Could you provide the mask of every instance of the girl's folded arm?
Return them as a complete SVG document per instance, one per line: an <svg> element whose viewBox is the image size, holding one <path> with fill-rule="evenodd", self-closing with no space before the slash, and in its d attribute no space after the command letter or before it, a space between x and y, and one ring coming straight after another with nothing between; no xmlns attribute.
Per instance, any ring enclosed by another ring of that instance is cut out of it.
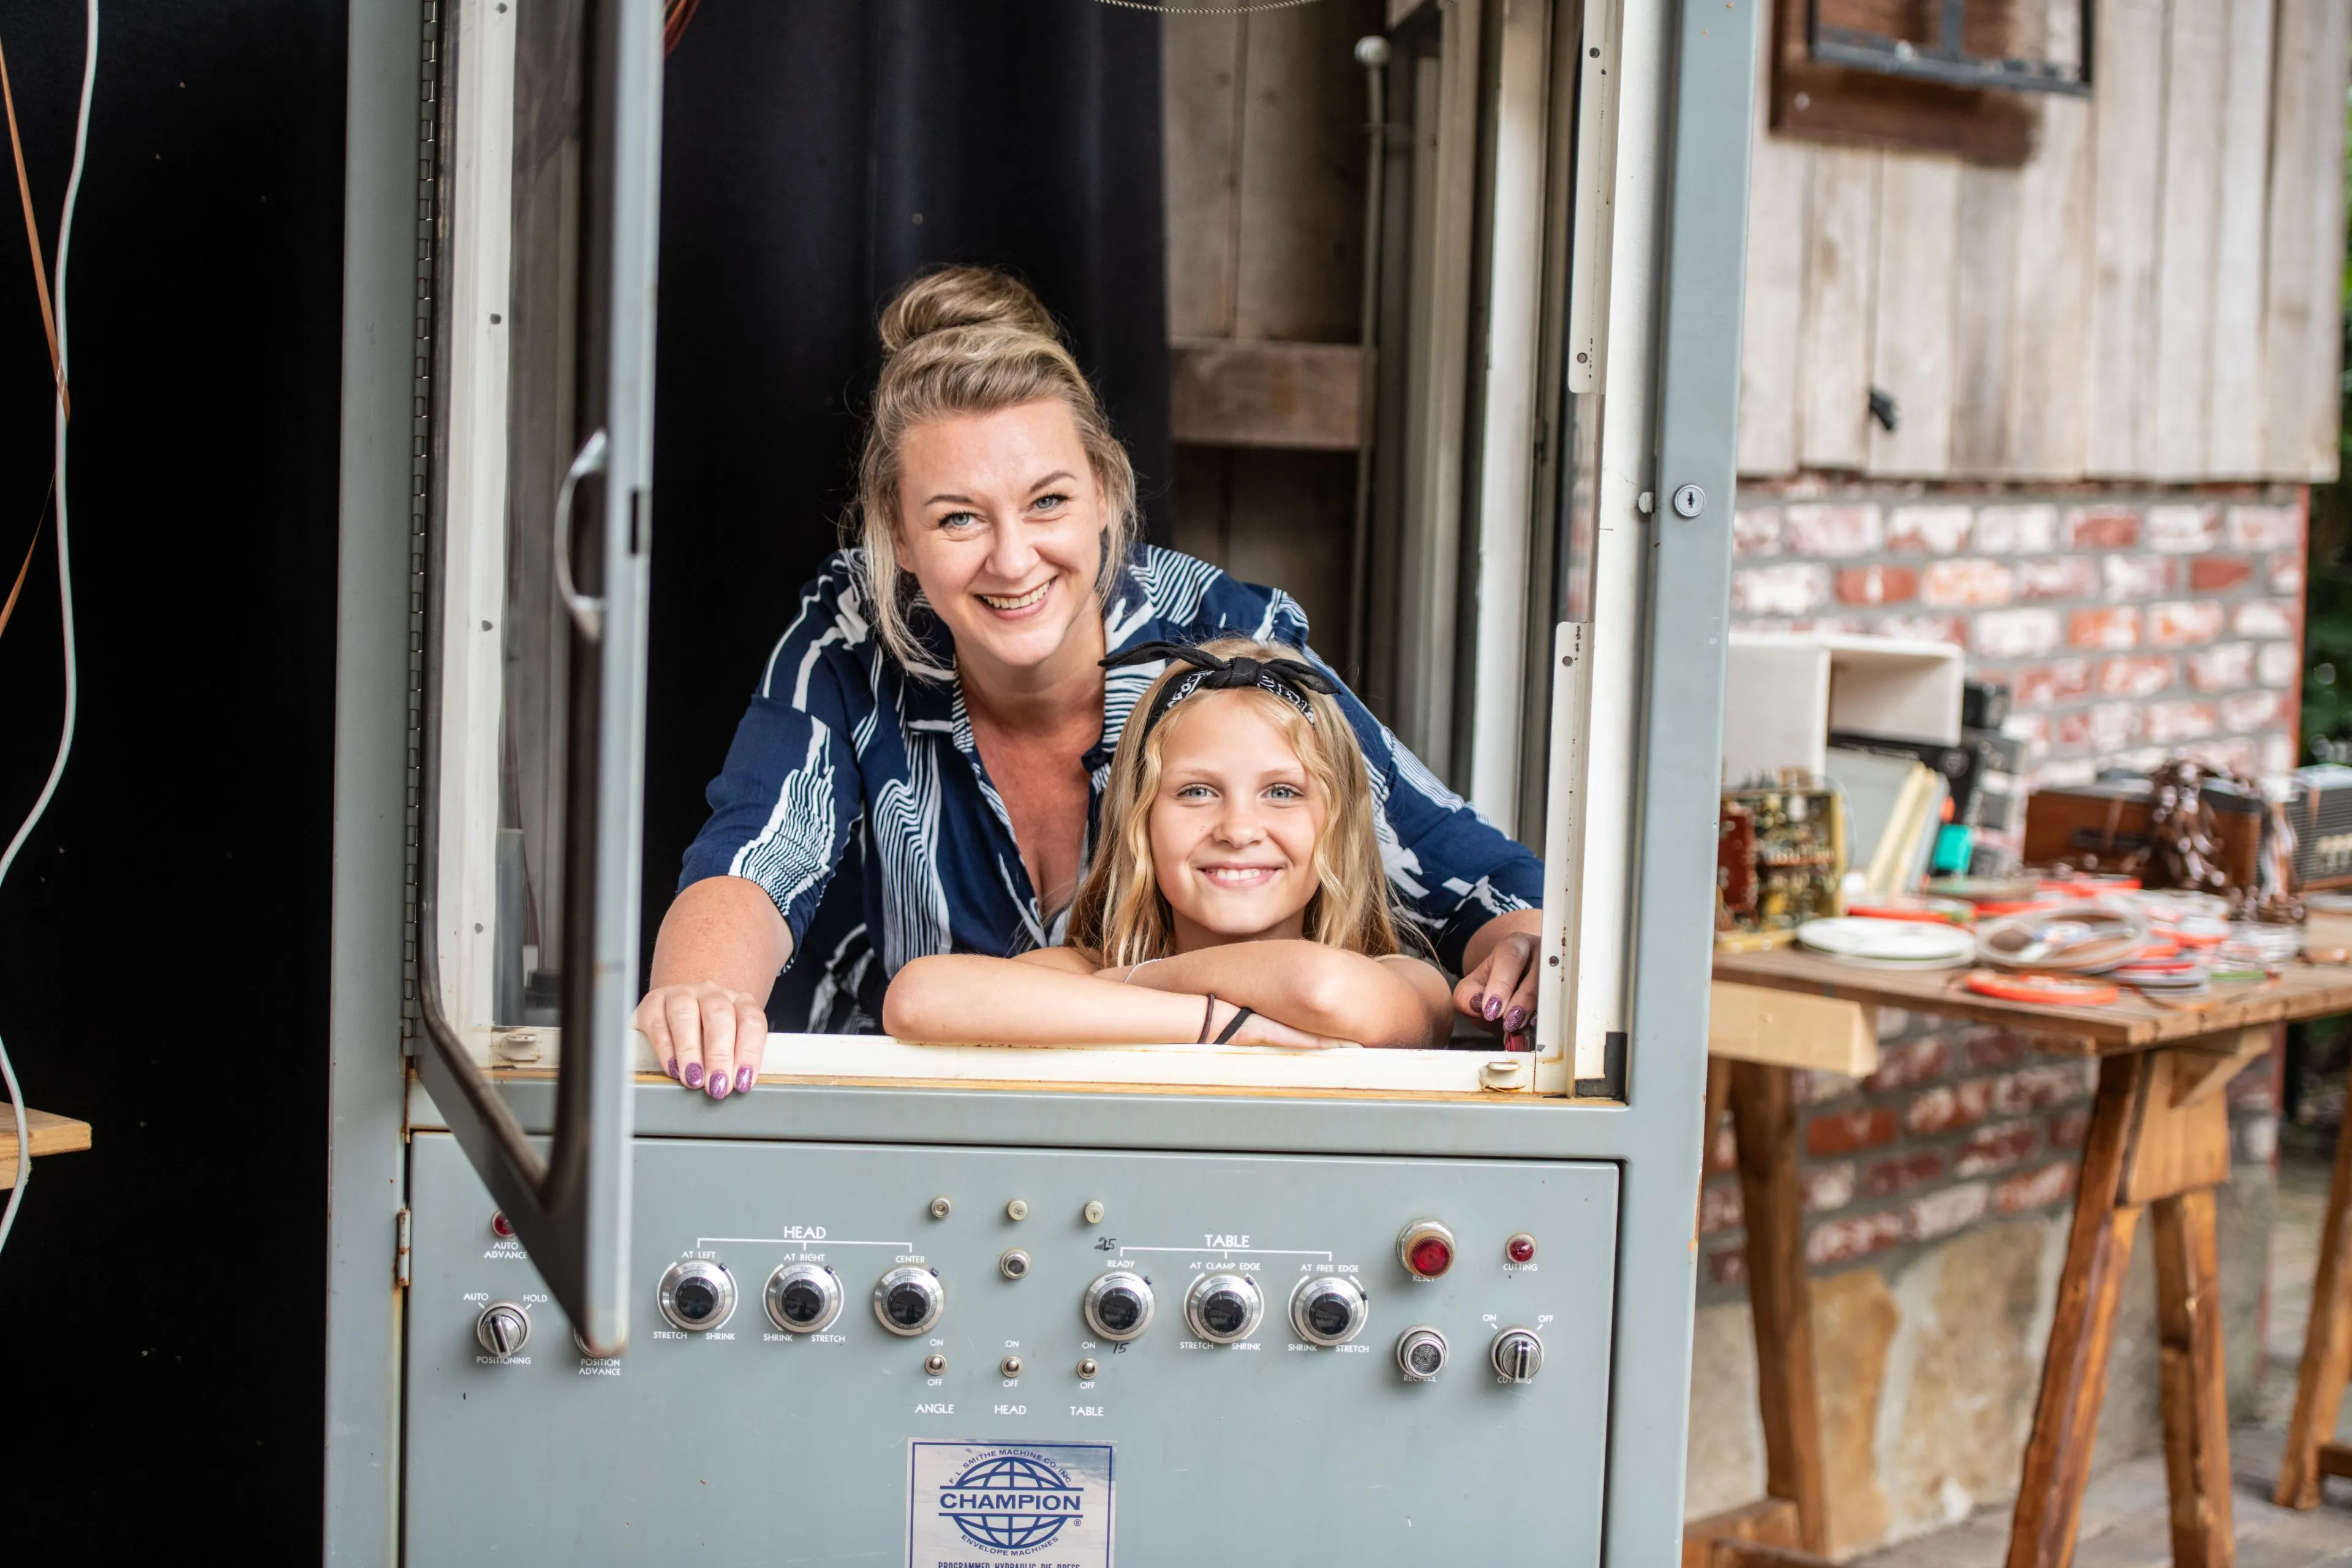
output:
<svg viewBox="0 0 2352 1568"><path fill-rule="evenodd" d="M1193 994L1211 993L1307 1033L1370 1046L1423 1047L1442 1044L1452 1016L1451 994L1440 972L1414 960L1377 960L1302 939L1235 942L1135 968L1129 988L1153 988Z"/></svg>
<svg viewBox="0 0 2352 1568"><path fill-rule="evenodd" d="M1205 1001L1198 993L1188 995L1141 986L1126 986L1078 971L1076 962L1024 962L971 954L942 954L916 958L894 975L884 1000L884 1028L895 1038L925 1042L1043 1045L1079 1043L1153 1044L1192 1041L1201 1033Z"/></svg>

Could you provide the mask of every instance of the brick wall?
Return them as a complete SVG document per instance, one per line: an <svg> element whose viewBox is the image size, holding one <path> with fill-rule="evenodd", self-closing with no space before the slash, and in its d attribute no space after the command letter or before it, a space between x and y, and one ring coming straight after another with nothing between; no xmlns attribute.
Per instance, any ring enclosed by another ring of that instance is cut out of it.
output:
<svg viewBox="0 0 2352 1568"><path fill-rule="evenodd" d="M2086 782L2101 765L2147 766L2176 752L2250 772L2294 765L2301 659L2306 492L2299 487L2020 489L1846 484L1806 479L1742 485L1735 520L1734 625L1752 629L1833 629L1954 642L1969 649L1970 672L2009 682L2015 700L2013 731L2028 742L2029 784Z"/></svg>

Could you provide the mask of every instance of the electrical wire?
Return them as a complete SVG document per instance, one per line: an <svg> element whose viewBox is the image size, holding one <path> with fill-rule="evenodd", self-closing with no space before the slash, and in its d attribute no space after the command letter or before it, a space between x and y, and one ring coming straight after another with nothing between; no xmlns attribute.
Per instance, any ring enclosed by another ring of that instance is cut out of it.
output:
<svg viewBox="0 0 2352 1568"><path fill-rule="evenodd" d="M77 721L78 677L68 531L66 366L69 363L67 294L67 269L73 217L85 164L90 109L99 48L100 0L87 0L86 49L71 165L64 199L54 269L54 302L59 372L55 408L54 464L56 532L63 653L65 707L58 751L39 796L0 857L0 886L51 802L70 753ZM10 1099L17 1143L16 1179L0 1218L0 1247L5 1247L31 1174L31 1141L24 1099L4 1043L0 1041L0 1076Z"/></svg>

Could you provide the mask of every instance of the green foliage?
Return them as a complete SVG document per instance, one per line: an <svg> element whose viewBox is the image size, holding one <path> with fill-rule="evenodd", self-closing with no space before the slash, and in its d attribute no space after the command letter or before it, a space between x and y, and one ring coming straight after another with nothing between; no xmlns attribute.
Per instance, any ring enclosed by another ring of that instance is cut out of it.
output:
<svg viewBox="0 0 2352 1568"><path fill-rule="evenodd" d="M2347 233L2343 284L2345 356L2339 385L2338 478L2335 482L2312 488L2307 552L2305 668L2302 721L2305 752L2310 760L2352 762L2352 233ZM2352 160L2346 163L2347 211L2352 214ZM2352 140L2352 101L2347 101L2347 140Z"/></svg>

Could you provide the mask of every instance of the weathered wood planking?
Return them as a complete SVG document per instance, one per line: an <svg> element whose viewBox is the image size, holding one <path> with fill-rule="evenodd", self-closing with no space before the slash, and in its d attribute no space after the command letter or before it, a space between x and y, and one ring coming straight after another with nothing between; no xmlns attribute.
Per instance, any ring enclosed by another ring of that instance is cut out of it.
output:
<svg viewBox="0 0 2352 1568"><path fill-rule="evenodd" d="M2164 0L2105 0L2095 40L2097 91L2094 101L2096 144L2089 350L2084 395L2087 410L2086 470L2096 477L2138 476L2146 473L2152 399L2154 289L2162 132L2165 27Z"/></svg>
<svg viewBox="0 0 2352 1568"><path fill-rule="evenodd" d="M2352 10L2340 0L2279 0L2270 176L2266 304L2264 327L2265 471L2279 477L2333 478L2337 470L2336 382L2341 352L2339 281L2345 234L2343 182L2347 27L2352 26Z"/></svg>
<svg viewBox="0 0 2352 1568"><path fill-rule="evenodd" d="M1950 468L1955 386L1955 310L1961 168L1953 159L1889 151L1884 156L1880 187L1871 383L1893 395L1901 412L1896 430L1889 432L1872 420L1867 430L1869 472L1895 476L1940 476Z"/></svg>
<svg viewBox="0 0 2352 1568"><path fill-rule="evenodd" d="M1178 338L1171 342L1172 435L1178 444L1351 451L1358 447L1362 350L1354 343L1250 342L1219 338Z"/></svg>
<svg viewBox="0 0 2352 1568"><path fill-rule="evenodd" d="M1234 316L1230 336L1303 342L1349 342L1359 337L1368 101L1364 69L1353 59L1352 44L1377 25L1379 7L1344 1L1265 13L1246 18L1236 181L1239 204ZM1199 18L1170 17L1163 35Z"/></svg>
<svg viewBox="0 0 2352 1568"><path fill-rule="evenodd" d="M2007 414L2021 379L2013 359L2020 346L2012 330L2019 285L2020 171L1970 166L1960 170L1957 193L1954 367L1956 375L1948 449L1950 473L1995 474L2005 469Z"/></svg>
<svg viewBox="0 0 2352 1568"><path fill-rule="evenodd" d="M1738 472L1766 474L1790 472L1798 467L1798 394L1801 380L1799 363L1814 148L1811 143L1768 134L1771 48L1759 47L1759 68L1764 78L1757 92L1744 305L1737 462Z"/></svg>
<svg viewBox="0 0 2352 1568"><path fill-rule="evenodd" d="M2220 139L2227 68L2227 0L2169 0L2161 104L2163 133L2160 152L2153 320L2147 323L2153 348L2137 470L2163 479L2193 479L2206 472L2207 389L2215 289L2215 219L2220 201Z"/></svg>
<svg viewBox="0 0 2352 1568"><path fill-rule="evenodd" d="M1826 146L1814 151L1812 199L1800 344L1800 457L1807 468L1855 470L1864 466L1868 449L1866 428L1880 172L1884 155L1874 150Z"/></svg>
<svg viewBox="0 0 2352 1568"><path fill-rule="evenodd" d="M2011 319L2004 324L2011 348L1999 458L1989 465L1955 471L1995 477L2074 479L2084 470L2087 428L2083 386L2088 336L2087 310L2095 162L2092 106L2079 99L2053 98L2045 106L2039 155L2017 174L2015 244L2008 263L2012 276ZM2052 10L2053 54L2062 25L2074 54L2081 47L2073 0L2054 0Z"/></svg>
<svg viewBox="0 0 2352 1568"><path fill-rule="evenodd" d="M2205 476L2215 479L2263 477L2264 400L2263 396L2265 177L2270 151L2273 23L2276 0L2228 0L2228 63L2221 118L2210 338L2206 367Z"/></svg>
<svg viewBox="0 0 2352 1568"><path fill-rule="evenodd" d="M1239 163L1246 19L1186 17L1161 29L1168 248L1169 330L1174 337L1231 336L1234 332L1238 268Z"/></svg>

